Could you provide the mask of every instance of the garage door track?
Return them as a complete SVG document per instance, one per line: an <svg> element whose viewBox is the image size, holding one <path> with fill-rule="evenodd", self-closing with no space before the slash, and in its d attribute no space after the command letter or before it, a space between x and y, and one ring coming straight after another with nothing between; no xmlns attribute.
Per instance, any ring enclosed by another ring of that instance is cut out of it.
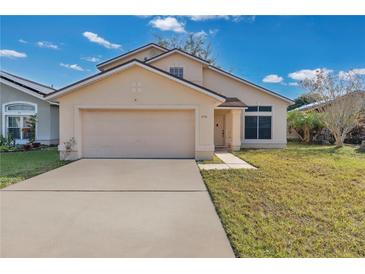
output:
<svg viewBox="0 0 365 274"><path fill-rule="evenodd" d="M222 226L219 220L194 160L96 159L83 159L8 187L0 191L0 257L233 257L234 255Z"/></svg>

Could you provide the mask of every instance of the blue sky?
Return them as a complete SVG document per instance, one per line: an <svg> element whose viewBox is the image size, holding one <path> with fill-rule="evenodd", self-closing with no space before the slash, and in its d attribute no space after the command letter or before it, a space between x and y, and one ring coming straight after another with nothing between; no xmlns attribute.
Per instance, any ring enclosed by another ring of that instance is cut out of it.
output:
<svg viewBox="0 0 365 274"><path fill-rule="evenodd" d="M359 74L365 74L365 16L246 16L242 17L224 16L198 16L194 17L172 16L11 16L1 16L1 28L0 53L1 69L59 88L97 72L95 65L100 62L153 41L155 34L168 37L174 35L183 36L191 32L206 36L211 43L219 66L241 77L291 98L295 98L303 92L296 84L298 80L311 75L316 68L325 68L336 72L353 70Z"/></svg>

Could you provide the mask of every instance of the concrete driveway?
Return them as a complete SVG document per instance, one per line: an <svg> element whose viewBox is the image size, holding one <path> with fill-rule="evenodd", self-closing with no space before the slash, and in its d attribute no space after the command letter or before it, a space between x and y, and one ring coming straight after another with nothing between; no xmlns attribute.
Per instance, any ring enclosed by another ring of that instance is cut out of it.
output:
<svg viewBox="0 0 365 274"><path fill-rule="evenodd" d="M0 191L0 257L234 257L233 253L222 226L219 220L194 160L84 159L8 187Z"/></svg>

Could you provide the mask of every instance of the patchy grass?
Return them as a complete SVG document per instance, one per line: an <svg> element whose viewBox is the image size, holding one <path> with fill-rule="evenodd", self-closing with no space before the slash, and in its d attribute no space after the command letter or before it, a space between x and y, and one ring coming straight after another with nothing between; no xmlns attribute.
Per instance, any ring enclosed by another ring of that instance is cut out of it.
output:
<svg viewBox="0 0 365 274"><path fill-rule="evenodd" d="M216 156L216 154L214 154L212 160L208 160L196 161L200 164L220 164L224 163L221 159Z"/></svg>
<svg viewBox="0 0 365 274"><path fill-rule="evenodd" d="M347 146L337 150L331 146L315 146L290 144L287 149L277 150L244 150L236 153L237 156L258 167L258 170L219 170L201 171L205 182L210 192L218 213L237 256L242 257L365 257L365 154L352 146Z"/></svg>
<svg viewBox="0 0 365 274"><path fill-rule="evenodd" d="M59 156L58 152L56 148L49 148L51 149L25 152L0 153L0 189L12 184L26 179L48 171L64 165L69 162L59 160Z"/></svg>

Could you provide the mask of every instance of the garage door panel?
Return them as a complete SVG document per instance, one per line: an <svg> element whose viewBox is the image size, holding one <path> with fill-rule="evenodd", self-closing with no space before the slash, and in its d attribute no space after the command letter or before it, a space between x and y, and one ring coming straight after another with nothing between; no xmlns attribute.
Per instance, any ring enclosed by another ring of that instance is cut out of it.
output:
<svg viewBox="0 0 365 274"><path fill-rule="evenodd" d="M83 157L102 158L194 158L195 150L195 132L194 111L189 110L102 110L90 110L82 112L82 141Z"/></svg>

